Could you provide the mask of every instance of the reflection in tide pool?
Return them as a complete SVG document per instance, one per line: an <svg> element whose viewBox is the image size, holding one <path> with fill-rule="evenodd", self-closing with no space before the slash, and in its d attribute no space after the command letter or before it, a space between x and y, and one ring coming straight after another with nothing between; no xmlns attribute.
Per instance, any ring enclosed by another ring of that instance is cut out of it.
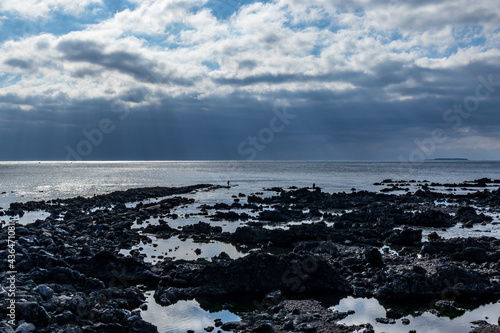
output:
<svg viewBox="0 0 500 333"><path fill-rule="evenodd" d="M13 217L5 217L3 221L8 222L7 218L14 221L19 224L24 225L30 224L36 222L36 220L44 220L51 215L49 213L45 211L28 211L23 213L25 214L21 217L17 216Z"/></svg>
<svg viewBox="0 0 500 333"><path fill-rule="evenodd" d="M427 237L430 233L435 232L441 237L445 239L455 238L462 237L460 238L479 237L485 236L500 239L500 229L498 225L500 224L500 219L495 218L492 222L487 223L484 225L480 224L476 224L471 228L464 228L460 222L455 225L446 229L430 228L420 228L423 230L422 234L424 242L429 241Z"/></svg>
<svg viewBox="0 0 500 333"><path fill-rule="evenodd" d="M234 246L230 244L219 242L199 243L195 242L191 239L181 240L177 237L174 237L167 239L158 238L149 234L148 237L152 239L152 243L145 244L141 242L139 245L133 246L131 250L121 250L120 253L127 255L133 250L139 250L140 253L147 255L144 259L145 262L155 263L162 260L163 257L167 257L188 260L195 260L199 258L209 259L220 254L222 251L229 255L232 259L236 259L245 256L246 254L240 251ZM202 250L200 254L195 253L196 249ZM142 247L142 251L138 249Z"/></svg>
<svg viewBox="0 0 500 333"><path fill-rule="evenodd" d="M240 317L226 310L215 312L211 312L204 310L196 300L184 301L180 301L170 306L164 307L156 303L153 297L154 292L146 292L146 300L148 303L148 309L140 313L144 320L151 323L157 327L159 333L184 333L188 330L194 330L196 333L201 332L207 332L203 329L209 326L214 326L214 319L220 319L224 322L239 321Z"/></svg>
<svg viewBox="0 0 500 333"><path fill-rule="evenodd" d="M500 303L493 303L481 306L473 310L465 312L462 316L451 319L447 317L439 317L433 314L426 312L421 315L412 314L404 317L410 320L410 324L406 326L402 324L401 319L396 320L396 324L381 324L376 322L375 319L380 317L385 318L386 314L386 309L375 299L358 298L348 297L341 300L338 305L331 307L332 310L347 311L353 309L356 313L339 322L349 325L368 323L372 324L376 333L394 333L407 332L410 330L416 330L417 332L436 333L466 333L470 332L473 326L470 322L478 320L485 320L492 324L497 324L498 317L500 313Z"/></svg>
<svg viewBox="0 0 500 333"><path fill-rule="evenodd" d="M207 223L214 227L218 226L221 227L223 232L227 232L234 233L237 228L244 225L244 221L212 221L210 218L197 216L193 216L187 217L182 216L177 219L161 218L157 217L146 220L140 224L137 220L131 225L132 229L136 229L145 228L151 225L151 226L160 225L160 220L166 221L171 228L178 229L188 225L192 225L201 222ZM242 213L246 211L241 210L237 213ZM178 213L178 209L174 212Z"/></svg>

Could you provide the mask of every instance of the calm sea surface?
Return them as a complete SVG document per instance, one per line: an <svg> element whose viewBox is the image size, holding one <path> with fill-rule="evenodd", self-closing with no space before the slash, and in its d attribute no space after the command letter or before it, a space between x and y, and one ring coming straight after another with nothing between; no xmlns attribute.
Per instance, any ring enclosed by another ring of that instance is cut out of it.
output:
<svg viewBox="0 0 500 333"><path fill-rule="evenodd" d="M19 162L0 162L0 192L7 192L0 195L0 206L15 201L21 201L87 196L136 187L157 186L177 186L203 183L224 184L229 180L232 185L239 185L242 192L261 190L263 187L280 186L310 186L314 183L327 191L348 191L352 188L372 190L376 189L372 184L388 178L410 180L427 180L437 182L458 182L485 177L500 178L500 162L426 162L415 164L409 164L394 162L231 162L199 161L197 162Z"/></svg>

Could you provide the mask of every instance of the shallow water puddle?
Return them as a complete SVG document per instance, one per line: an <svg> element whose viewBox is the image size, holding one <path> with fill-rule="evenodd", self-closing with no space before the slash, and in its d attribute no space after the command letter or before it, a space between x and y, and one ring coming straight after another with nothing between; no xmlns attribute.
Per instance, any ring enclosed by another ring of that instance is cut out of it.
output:
<svg viewBox="0 0 500 333"><path fill-rule="evenodd" d="M289 230L290 226L297 225L301 225L312 224L320 222L324 222L328 227L332 227L336 224L333 222L326 222L321 219L322 220L305 220L301 221L283 222L270 222L264 225L263 228L266 229L272 230L276 229Z"/></svg>
<svg viewBox="0 0 500 333"><path fill-rule="evenodd" d="M450 201L446 199L444 200L435 200L434 203L436 206L451 207L457 206L459 205L455 202L450 202Z"/></svg>
<svg viewBox="0 0 500 333"><path fill-rule="evenodd" d="M439 317L429 312L425 312L419 316L411 314L404 317L410 320L410 325L403 325L401 319L396 320L396 324L383 324L377 323L375 319L380 317L385 318L386 314L386 309L375 298L369 299L348 297L341 300L338 305L329 308L333 310L343 311L354 310L356 313L339 322L349 325L368 323L372 324L376 333L396 333L407 332L410 330L416 330L417 332L436 333L466 333L470 332L473 326L472 321L481 320L485 320L492 324L497 324L499 313L500 315L500 303L491 303L466 312L462 315L451 319L447 317Z"/></svg>
<svg viewBox="0 0 500 333"><path fill-rule="evenodd" d="M167 239L158 238L149 234L148 237L152 239L152 243L143 244L145 243L134 246L129 250L123 249L119 252L125 255L129 255L131 250L138 250L142 254L147 255L144 259L145 262L155 263L161 260L165 257L188 260L195 260L199 258L209 259L220 254L222 252L227 253L232 259L236 259L245 256L246 254L240 251L234 246L230 244L219 242L199 243L195 242L191 239L181 240L177 237L174 237ZM202 252L198 254L194 251L198 249ZM142 251L138 249L142 247Z"/></svg>
<svg viewBox="0 0 500 333"><path fill-rule="evenodd" d="M100 211L109 210L113 210L114 208L115 207L111 205L109 206L97 206L90 209L89 212L94 213Z"/></svg>
<svg viewBox="0 0 500 333"><path fill-rule="evenodd" d="M131 228L136 229L145 228L150 225L160 225L160 220L166 221L171 228L178 229L182 228L184 226L195 224L202 222L210 224L212 227L219 226L221 227L223 232L228 232L232 233L236 231L237 228L243 226L246 222L241 220L233 221L224 220L222 221L213 221L209 218L202 216L196 215L185 217L181 216L176 219L162 218L151 218L144 221L140 224L136 221L132 224Z"/></svg>
<svg viewBox="0 0 500 333"><path fill-rule="evenodd" d="M37 220L44 220L51 215L51 214L45 211L29 211L24 213L25 214L21 217L17 216L13 217L9 217L5 216L3 220L6 222L13 221L22 225L26 225L32 223L33 223Z"/></svg>
<svg viewBox="0 0 500 333"><path fill-rule="evenodd" d="M174 219L166 217L155 217L147 220L140 224L134 222L131 228L136 229L150 225L158 225L161 219L167 221L170 227L177 228L200 222L208 223L212 226L221 226L223 232L229 232L233 233L237 228L244 225L246 221L242 220L228 220L212 221L210 216L202 215L199 206L206 205L212 206L218 203L224 203L230 205L236 200L246 201L246 197L239 197L239 193L236 187L230 188L222 188L214 190L198 191L181 195L182 197L195 199L194 203L184 205L173 208L170 212L177 214L178 218ZM249 209L232 209L230 210L239 213L245 213L253 217L257 216ZM162 197L162 198L143 201L143 203L151 203L158 202L169 197ZM208 211L208 215L213 215L217 210L212 209ZM127 206L132 207L140 202L128 203ZM226 212L229 210L221 209L220 212Z"/></svg>
<svg viewBox="0 0 500 333"><path fill-rule="evenodd" d="M215 312L211 312L204 310L196 300L180 301L172 305L164 307L156 303L153 296L155 291L150 291L145 294L148 305L148 310L141 311L141 315L144 320L151 323L157 327L159 333L184 333L188 330L194 330L196 333L207 332L203 329L209 326L214 326L214 319L220 319L224 322L240 321L240 317L230 311L226 310ZM220 329L216 328L213 332L216 332Z"/></svg>
<svg viewBox="0 0 500 333"><path fill-rule="evenodd" d="M388 253L392 255L398 256L398 252L396 250L389 246L387 245L385 245L378 249L381 254Z"/></svg>
<svg viewBox="0 0 500 333"><path fill-rule="evenodd" d="M498 225L500 223L500 219L495 218L493 221L484 225L480 224L476 224L471 228L466 228L462 227L462 223L458 223L455 225L446 229L447 230L436 228L422 228L422 241L427 242L428 240L427 236L432 232L436 232L440 236L445 239L456 238L460 237L463 238L476 237L480 237L485 236L500 239L500 229Z"/></svg>

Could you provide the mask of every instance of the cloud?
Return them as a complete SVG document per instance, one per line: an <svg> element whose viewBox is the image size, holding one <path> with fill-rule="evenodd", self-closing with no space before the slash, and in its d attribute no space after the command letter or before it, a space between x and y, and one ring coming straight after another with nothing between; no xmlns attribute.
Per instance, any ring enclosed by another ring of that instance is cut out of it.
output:
<svg viewBox="0 0 500 333"><path fill-rule="evenodd" d="M126 9L117 13L110 19L97 24L95 28L101 30L113 30L123 32L127 32L144 35L165 35L168 25L183 23L190 14L189 10L193 7L202 5L208 0L179 0L157 1L145 0L147 1L134 1L139 5L134 10Z"/></svg>
<svg viewBox="0 0 500 333"><path fill-rule="evenodd" d="M137 54L134 54L123 51L117 51L106 53L102 51L106 47L92 41L70 40L60 41L56 49L63 53L64 59L71 62L87 63L101 66L107 69L116 70L120 72L131 76L141 81L152 81L154 74L150 73L157 65L156 63L147 61Z"/></svg>
<svg viewBox="0 0 500 333"><path fill-rule="evenodd" d="M85 20L84 13L65 0L51 1L30 0L32 6L23 10L17 2L3 1L0 9L28 20L58 12L76 15L78 29L57 35L42 31L37 35L11 39L0 45L0 120L7 122L7 114L16 124L31 124L28 113L43 110L44 130L69 124L79 130L84 128L77 124L88 113L89 120L98 121L102 110L110 111L113 103L129 108L135 114L141 114L139 123L122 122L123 130L135 134L146 130L151 141L176 142L182 137L186 150L161 146L176 158L209 156L239 158L236 148L248 135L255 135L272 117L273 100L286 98L302 119L275 137L274 144L261 153L262 159L274 156L316 158L322 154L326 156L377 156L388 158L415 148L414 140L428 136L434 127L445 127L451 138L459 135L443 120L443 112L475 92L479 76L499 73L500 4L480 0L473 2L356 0L350 2L339 0L228 1L227 13L210 0L133 1L135 5ZM498 100L497 90L486 101L481 101L481 109L463 122L478 137L491 138L498 126L488 127L499 119L494 111ZM83 7L105 9L99 0L84 0ZM468 144L467 149L485 149L485 144ZM140 156L146 142L134 146ZM109 153L114 145L121 145L110 138ZM55 115L64 114L62 123ZM162 133L161 125L171 134ZM191 138L185 133L197 133Z"/></svg>
<svg viewBox="0 0 500 333"><path fill-rule="evenodd" d="M12 0L2 0L0 3L0 12L13 13L23 18L32 20L34 19L47 17L49 15L53 12L60 11L71 15L78 16L84 12L86 7L92 4L102 4L102 0L82 0L77 2L70 0L26 0L22 1Z"/></svg>
<svg viewBox="0 0 500 333"><path fill-rule="evenodd" d="M5 65L6 64L12 67L17 67L23 69L30 69L32 66L31 62L29 61L24 60L20 59L16 59L12 58L5 61Z"/></svg>

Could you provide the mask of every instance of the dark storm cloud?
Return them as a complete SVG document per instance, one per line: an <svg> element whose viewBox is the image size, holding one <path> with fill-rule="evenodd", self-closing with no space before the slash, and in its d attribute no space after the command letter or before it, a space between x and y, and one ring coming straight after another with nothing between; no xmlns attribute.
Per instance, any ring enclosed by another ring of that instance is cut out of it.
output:
<svg viewBox="0 0 500 333"><path fill-rule="evenodd" d="M256 159L396 159L399 154L408 154L415 147L414 138L427 138L433 128L443 128L449 137L459 136L442 118L443 112L457 102L462 102L466 95L457 100L453 95L445 99L435 98L384 103L366 99L361 95L361 101L352 99L358 92L333 93L327 90L313 92L305 91L293 93L271 94L261 101L242 93L200 100L190 97L171 99L165 96L161 105L133 107L125 120L120 119L120 114L113 111L112 101L101 99L60 103L44 101L43 108L32 114L15 109L0 111L2 127L0 138L7 148L0 153L0 159L67 159L67 145L75 149L82 140L87 140L82 132L97 129L102 119L110 119L115 129L112 133L105 135L101 143L95 146L86 160L141 159L248 159L249 155L241 154L237 147L250 137L258 137L262 130L269 127L274 116L274 98L287 98L290 104L286 111L296 116L263 150L258 152ZM471 128L487 137L496 137L500 129L500 113L496 112L500 93L500 87L498 93L487 100L482 101L479 110L464 121L463 125ZM39 101L18 100L19 104Z"/></svg>
<svg viewBox="0 0 500 333"><path fill-rule="evenodd" d="M167 96L155 96L162 100L161 105L133 107L128 118L122 121L113 110L112 101L101 99L74 101L63 94L53 97L22 97L12 94L0 98L1 103L35 106L36 111L25 112L18 109L1 109L0 116L2 127L0 138L7 148L0 153L0 159L66 159L68 146L75 147L86 137L81 133L97 128L103 118L111 119L116 130L106 135L101 145L95 146L86 160L114 159L246 159L250 156L238 152L238 146L250 137L257 137L262 130L269 127L270 120L274 117L273 102L278 98L287 98L290 104L288 111L298 116L262 150L258 152L257 159L397 159L398 155L408 156L415 147L415 140L428 138L433 129L442 128L447 137L454 138L463 135L453 128L454 123L445 121L442 115L455 104L462 103L467 96L474 96L480 74L487 78L491 73L495 82L500 81L499 66L475 61L472 65L456 69L423 70L416 66L382 65L375 69L375 75L365 75L353 72L312 77L303 75L255 76L240 80L221 79L225 84L246 85L258 82L296 82L325 81L348 78L358 88L344 91L313 91L303 90L267 93L259 100L244 92L239 92L223 97L209 97L201 100L190 96L173 99ZM468 117L462 119L461 128L468 127L476 134L495 139L500 131L500 86L492 95L480 102L478 109ZM384 102L388 85L406 81L410 77L414 78L415 86L392 87L390 91L414 97L407 100L395 100ZM123 101L141 103L153 92L143 88L136 88L119 97ZM80 55L75 56L93 63L104 63L103 54L88 54L87 59Z"/></svg>
<svg viewBox="0 0 500 333"><path fill-rule="evenodd" d="M140 55L124 51L115 51L107 53L104 52L105 46L92 41L72 40L65 40L58 44L57 49L63 53L63 58L68 61L88 63L101 66L110 70L114 70L132 77L139 81L143 82L161 84L173 84L185 86L193 85L191 81L183 78L178 78L169 74L165 75L162 70L158 62L146 59ZM73 73L77 77L88 75L96 75L92 72L84 69Z"/></svg>

